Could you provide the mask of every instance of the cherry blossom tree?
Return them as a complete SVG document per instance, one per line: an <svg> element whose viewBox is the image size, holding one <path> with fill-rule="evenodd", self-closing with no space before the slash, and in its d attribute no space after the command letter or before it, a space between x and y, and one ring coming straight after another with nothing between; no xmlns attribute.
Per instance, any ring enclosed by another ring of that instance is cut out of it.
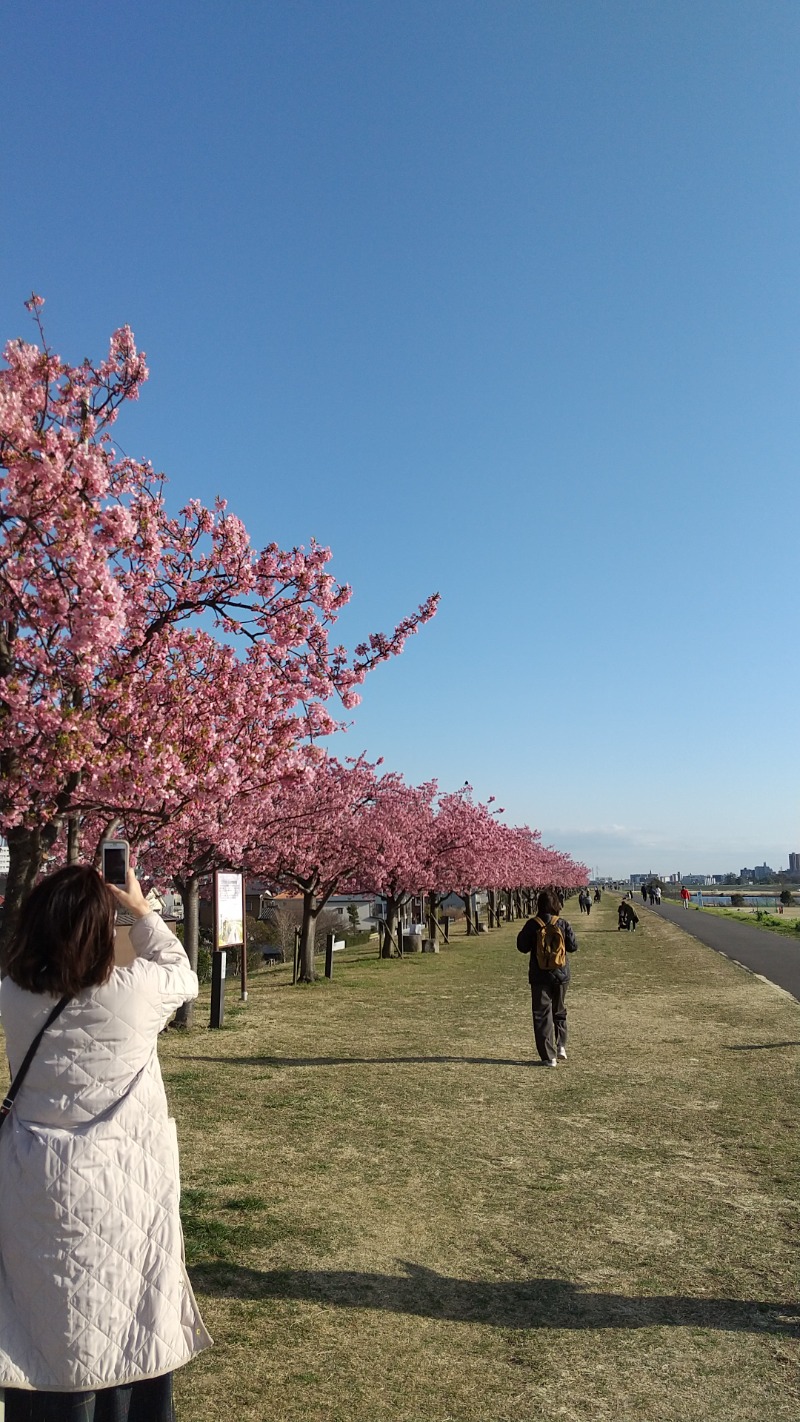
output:
<svg viewBox="0 0 800 1422"><path fill-rule="evenodd" d="M440 796L436 810L433 837L430 851L431 867L431 889L435 891L432 913L435 918L436 902L455 892L465 905L468 934L478 931L471 915L471 897L474 890L483 887L491 881L501 841L491 799L485 804L474 802L471 787L467 783L461 790Z"/></svg>
<svg viewBox="0 0 800 1422"><path fill-rule="evenodd" d="M498 828L505 842L505 851L496 861L497 872L493 879L495 895L495 922L499 923L499 894L504 893L506 900L506 913L508 918L529 915L534 911L533 900L537 891L546 885L555 885L566 891L588 882L588 869L566 854L551 847L542 845L540 833L526 826L514 827L499 825Z"/></svg>
<svg viewBox="0 0 800 1422"><path fill-rule="evenodd" d="M247 830L248 805L272 789L279 778L290 776L303 761L298 739L307 733L307 717L291 701L291 693L279 694L264 667L265 648L259 642L250 646L245 657L240 659L231 645L217 642L205 632L179 632L169 654L148 679L146 735L138 719L118 725L117 735L133 762L131 773L121 777L104 763L89 770L75 794L75 809L82 812L84 840L90 855L112 824L135 848L138 868L162 886L171 881L181 894L184 906L184 944L195 967L199 943L199 896L201 879L215 868L240 866ZM179 1025L191 1024L191 1004L179 1016Z"/></svg>
<svg viewBox="0 0 800 1422"><path fill-rule="evenodd" d="M364 868L363 889L382 896L386 902L386 921L381 950L383 957L393 957L399 948L403 910L412 898L423 894L430 888L436 782L430 781L418 786L407 785L399 774L391 773L380 777L376 783L374 801L365 818L365 827L371 846Z"/></svg>
<svg viewBox="0 0 800 1422"><path fill-rule="evenodd" d="M303 910L300 945L300 981L314 981L315 922L330 898L337 890L356 892L362 885L373 847L367 810L374 802L376 786L375 767L362 758L344 763L324 754L308 766L305 774L264 801L261 813L250 820L251 843L243 858L249 872L284 890L293 891L302 896Z"/></svg>
<svg viewBox="0 0 800 1422"><path fill-rule="evenodd" d="M503 811L492 809L493 797L484 804L474 802L471 787L467 784L459 791L440 796L436 810L430 856L430 872L432 933L435 929L436 905L450 893L455 893L465 905L468 933L477 931L471 917L472 892L477 889L490 887L495 897L498 889L505 889L518 914L523 912L523 903L532 912L532 893L549 883L571 888L588 880L588 871L564 853L542 846L540 832L527 827L508 827L497 818ZM496 900L492 905L495 923L500 920Z"/></svg>
<svg viewBox="0 0 800 1422"><path fill-rule="evenodd" d="M148 370L127 326L114 333L106 361L70 366L48 348L41 325L41 297L26 302L38 323L41 345L10 341L0 371L0 827L8 839L11 860L6 899L5 927L67 825L67 854L75 857L80 814L136 811L163 823L192 804L191 786L208 770L213 749L200 716L188 741L181 718L188 677L198 700L238 694L237 658L264 679L277 758L295 734L324 735L336 724L328 705L337 694L345 708L354 705L368 669L400 651L408 637L435 612L435 596L388 635L375 633L349 658L343 647L330 647L330 630L351 593L327 572L330 551L312 541L309 548L253 550L242 524L219 499L212 510L193 500L175 518L167 515L163 477L117 450L111 431L122 403L137 399ZM233 686L221 692L219 658L211 644L222 639L238 649L226 669ZM221 784L239 770L226 763L212 771ZM214 633L200 635L207 621Z"/></svg>

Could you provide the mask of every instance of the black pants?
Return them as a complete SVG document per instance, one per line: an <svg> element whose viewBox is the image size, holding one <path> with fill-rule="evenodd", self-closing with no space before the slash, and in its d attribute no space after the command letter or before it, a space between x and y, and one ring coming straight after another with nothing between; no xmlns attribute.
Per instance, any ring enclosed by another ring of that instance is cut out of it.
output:
<svg viewBox="0 0 800 1422"><path fill-rule="evenodd" d="M125 1386L78 1392L39 1392L5 1388L5 1422L175 1422L172 1395L172 1373L155 1378L147 1379Z"/></svg>
<svg viewBox="0 0 800 1422"><path fill-rule="evenodd" d="M536 1047L542 1061L555 1060L558 1047L566 1049L567 1035L567 1016L565 1000L568 983L549 978L531 982L533 1027Z"/></svg>

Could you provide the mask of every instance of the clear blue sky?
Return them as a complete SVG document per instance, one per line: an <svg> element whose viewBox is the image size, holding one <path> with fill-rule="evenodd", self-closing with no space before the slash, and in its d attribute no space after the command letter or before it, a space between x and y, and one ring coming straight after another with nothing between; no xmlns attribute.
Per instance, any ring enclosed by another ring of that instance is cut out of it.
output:
<svg viewBox="0 0 800 1422"><path fill-rule="evenodd" d="M415 781L435 775L449 789L466 781L602 872L728 870L800 849L798 814L798 195L800 11L794 2L594 0L305 0L103 3L28 0L0 17L4 63L0 325L3 337L29 332L22 299L41 292L51 344L71 360L104 350L111 328L128 321L149 358L151 381L119 432L126 448L167 470L173 504L222 492L259 542L331 544L336 575L355 586L344 637L388 627L437 587L442 610L397 662L373 674L347 740Z"/></svg>

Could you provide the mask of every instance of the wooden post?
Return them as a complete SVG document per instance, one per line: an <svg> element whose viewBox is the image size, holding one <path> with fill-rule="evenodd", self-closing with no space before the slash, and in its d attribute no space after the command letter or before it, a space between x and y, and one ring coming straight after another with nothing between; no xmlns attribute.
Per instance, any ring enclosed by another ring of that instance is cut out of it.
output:
<svg viewBox="0 0 800 1422"><path fill-rule="evenodd" d="M333 946L335 939L335 932L329 932L326 936L326 950L324 974L327 979L332 980L333 964Z"/></svg>

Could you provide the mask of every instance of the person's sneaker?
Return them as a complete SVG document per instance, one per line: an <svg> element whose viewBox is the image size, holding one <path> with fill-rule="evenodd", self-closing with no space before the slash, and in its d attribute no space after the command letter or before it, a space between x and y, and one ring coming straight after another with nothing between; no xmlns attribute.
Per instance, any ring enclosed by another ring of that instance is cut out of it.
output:
<svg viewBox="0 0 800 1422"><path fill-rule="evenodd" d="M554 1058L547 1060L539 1060L541 1061L537 1064L542 1067L553 1068L557 1067L557 1060Z"/></svg>
<svg viewBox="0 0 800 1422"><path fill-rule="evenodd" d="M566 1061L567 1059L567 1053L565 1047L560 1047L557 1053L557 1057L559 1060Z"/></svg>

